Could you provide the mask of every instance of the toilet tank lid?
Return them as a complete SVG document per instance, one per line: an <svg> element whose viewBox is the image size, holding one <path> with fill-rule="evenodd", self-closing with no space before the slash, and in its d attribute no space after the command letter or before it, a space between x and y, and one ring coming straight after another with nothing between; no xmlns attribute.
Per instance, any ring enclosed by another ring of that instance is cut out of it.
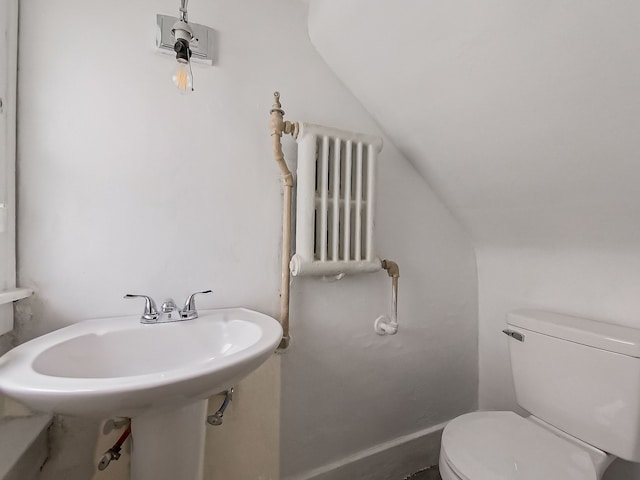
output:
<svg viewBox="0 0 640 480"><path fill-rule="evenodd" d="M583 318L550 312L534 310L516 310L508 313L507 318L508 325L569 341L633 357L640 358L640 330Z"/></svg>

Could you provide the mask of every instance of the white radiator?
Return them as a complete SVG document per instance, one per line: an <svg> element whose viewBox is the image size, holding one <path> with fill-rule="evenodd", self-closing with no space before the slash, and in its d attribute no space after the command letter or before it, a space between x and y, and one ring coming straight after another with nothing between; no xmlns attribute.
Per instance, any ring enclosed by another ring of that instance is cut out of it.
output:
<svg viewBox="0 0 640 480"><path fill-rule="evenodd" d="M295 254L292 258L290 265L292 275L309 275L340 276L344 274L378 271L381 267L380 259L376 256L374 236L376 169L377 156L382 147L382 141L379 137L343 131L327 127L301 123L297 138L298 150Z"/></svg>

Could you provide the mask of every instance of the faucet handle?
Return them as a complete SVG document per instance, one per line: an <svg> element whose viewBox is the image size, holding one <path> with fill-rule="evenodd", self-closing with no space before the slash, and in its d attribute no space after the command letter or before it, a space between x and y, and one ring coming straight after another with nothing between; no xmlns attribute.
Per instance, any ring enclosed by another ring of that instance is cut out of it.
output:
<svg viewBox="0 0 640 480"><path fill-rule="evenodd" d="M201 291L193 293L194 294L189 295L185 302L185 304L181 313L181 317L186 320L198 318L198 314L196 309L195 300L195 296L199 294L205 294L212 293L212 290L204 290L206 291Z"/></svg>
<svg viewBox="0 0 640 480"><path fill-rule="evenodd" d="M124 298L145 298L145 304L144 311L141 317L141 323L155 323L159 319L160 315L157 310L156 304L152 298L146 295L142 295L126 294Z"/></svg>

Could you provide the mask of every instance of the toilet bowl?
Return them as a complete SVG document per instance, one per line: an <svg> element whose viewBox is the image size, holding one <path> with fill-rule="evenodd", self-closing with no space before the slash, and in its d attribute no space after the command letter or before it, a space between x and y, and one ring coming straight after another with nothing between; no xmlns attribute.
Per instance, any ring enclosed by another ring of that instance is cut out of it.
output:
<svg viewBox="0 0 640 480"><path fill-rule="evenodd" d="M634 462L640 462L640 330L554 313L530 310L520 310L507 314L507 328L503 332L508 336L511 367L518 404L531 414L527 418L509 411L468 413L452 420L443 431L439 463L442 480L600 480L613 460L618 457Z"/></svg>
<svg viewBox="0 0 640 480"><path fill-rule="evenodd" d="M606 469L615 457L558 431L533 417L524 418L513 412L502 411L500 412L478 412L460 416L449 423L443 433L439 465L442 480L543 480L599 480Z"/></svg>

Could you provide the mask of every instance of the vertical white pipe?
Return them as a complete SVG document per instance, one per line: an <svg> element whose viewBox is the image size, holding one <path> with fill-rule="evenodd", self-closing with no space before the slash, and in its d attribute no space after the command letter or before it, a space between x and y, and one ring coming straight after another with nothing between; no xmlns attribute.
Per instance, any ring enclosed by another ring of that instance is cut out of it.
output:
<svg viewBox="0 0 640 480"><path fill-rule="evenodd" d="M376 154L374 146L370 144L368 145L367 164L367 194L366 217L366 261L372 261L374 257L374 229L375 195L375 185L376 173L375 169L376 165Z"/></svg>
<svg viewBox="0 0 640 480"><path fill-rule="evenodd" d="M344 248L343 253L343 260L347 261L350 260L351 250L350 252L351 230L351 180L352 158L352 141L349 139L346 143L345 167L344 186L344 195L343 199L344 203L344 209L343 228L344 232L343 243Z"/></svg>
<svg viewBox="0 0 640 480"><path fill-rule="evenodd" d="M326 135L322 137L321 156L321 166L319 174L321 175L320 192L321 197L320 226L320 261L326 261L327 257L327 222L328 200L328 175L329 145L329 139Z"/></svg>
<svg viewBox="0 0 640 480"><path fill-rule="evenodd" d="M339 260L339 230L340 208L339 202L341 170L340 169L341 143L341 139L336 137L334 142L333 161L333 194L332 198L333 202L332 254L332 260L337 261Z"/></svg>
<svg viewBox="0 0 640 480"><path fill-rule="evenodd" d="M362 180L363 146L362 142L357 142L356 167L356 187L355 210L356 208L355 217L355 233L354 231L355 241L354 247L355 253L354 258L357 262L361 260L361 245L362 223Z"/></svg>

